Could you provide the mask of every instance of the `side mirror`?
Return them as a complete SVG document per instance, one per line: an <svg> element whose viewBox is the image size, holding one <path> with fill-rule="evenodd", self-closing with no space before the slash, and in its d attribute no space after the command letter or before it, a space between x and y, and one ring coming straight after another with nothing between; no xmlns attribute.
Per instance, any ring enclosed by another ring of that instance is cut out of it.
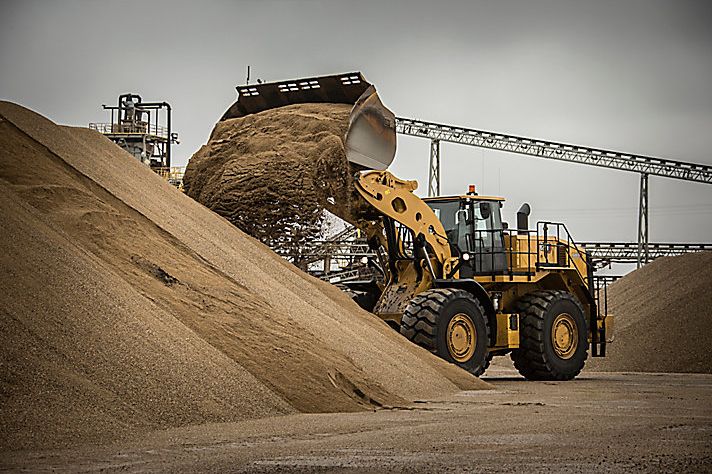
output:
<svg viewBox="0 0 712 474"><path fill-rule="evenodd" d="M487 219L490 217L491 211L490 207L490 203L486 202L480 202L479 205L480 215L481 215L483 219Z"/></svg>

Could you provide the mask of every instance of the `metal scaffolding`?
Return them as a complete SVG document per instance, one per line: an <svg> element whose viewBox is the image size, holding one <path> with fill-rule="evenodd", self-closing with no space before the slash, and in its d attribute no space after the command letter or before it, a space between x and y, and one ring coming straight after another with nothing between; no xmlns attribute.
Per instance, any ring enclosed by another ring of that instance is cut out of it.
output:
<svg viewBox="0 0 712 474"><path fill-rule="evenodd" d="M638 223L637 268L639 268L643 265L648 263L648 257L649 253L648 248L648 173L640 173L640 180L639 203Z"/></svg>
<svg viewBox="0 0 712 474"><path fill-rule="evenodd" d="M639 260L639 247L637 243L633 242L583 242L581 244L592 259L596 268L601 268L613 263L637 263ZM660 257L669 256L676 256L691 252L712 251L712 244L696 243L649 243L647 249L647 256L648 260L653 260Z"/></svg>
<svg viewBox="0 0 712 474"><path fill-rule="evenodd" d="M440 190L440 141L444 141L537 157L577 163L613 169L640 173L640 194L638 228L638 266L648 261L648 176L653 175L703 183L712 184L712 166L600 149L472 129L397 117L396 122L396 133L431 139L431 151L429 181L429 196L433 189ZM434 149L437 145L437 160L434 160Z"/></svg>
<svg viewBox="0 0 712 474"><path fill-rule="evenodd" d="M113 106L102 105L103 109L110 111L110 123L90 123L89 128L98 131L131 154L139 161L149 166L153 170L165 177L178 187L179 180L182 184L182 171L172 165L171 145L179 143L178 134L172 131L172 108L170 104L164 101L160 102L144 102L139 94L127 93L118 96L117 105Z"/></svg>

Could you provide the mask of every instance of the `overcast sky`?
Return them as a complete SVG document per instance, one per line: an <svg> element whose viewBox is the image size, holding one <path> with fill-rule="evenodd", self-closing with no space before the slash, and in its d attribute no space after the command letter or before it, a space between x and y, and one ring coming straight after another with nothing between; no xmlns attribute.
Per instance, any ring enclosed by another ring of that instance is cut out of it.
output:
<svg viewBox="0 0 712 474"><path fill-rule="evenodd" d="M146 100L167 100L174 107L174 122L182 143L173 149L178 164L184 163L206 140L216 120L236 98L235 85L244 83L247 64L252 65L253 77L269 81L359 70L376 86L385 104L400 116L712 165L712 1L595 0L585 1L312 1L0 1L0 96L40 112L58 123L78 125L107 120L100 104L114 104L119 93L138 92ZM460 193L472 182L483 192L507 197L504 217L511 222L522 201L532 204L534 219L565 220L577 240L635 241L639 175L447 144L442 145L442 193ZM710 185L650 177L651 241L712 242L712 189ZM401 177L420 180L423 195L427 187L428 140L399 136L399 151L391 170Z"/></svg>

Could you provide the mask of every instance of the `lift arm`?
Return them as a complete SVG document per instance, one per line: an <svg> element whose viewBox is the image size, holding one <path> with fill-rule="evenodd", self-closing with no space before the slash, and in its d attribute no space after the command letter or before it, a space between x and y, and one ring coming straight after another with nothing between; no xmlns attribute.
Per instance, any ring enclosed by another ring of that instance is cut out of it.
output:
<svg viewBox="0 0 712 474"><path fill-rule="evenodd" d="M391 218L411 230L416 238L424 238L434 253L428 256L438 263L444 274L450 273L452 257L449 244L444 227L432 209L420 198L413 193L417 186L417 182L399 179L387 171L378 171L372 170L358 173L355 182L355 186L361 197L381 215ZM432 275L437 278L442 275Z"/></svg>

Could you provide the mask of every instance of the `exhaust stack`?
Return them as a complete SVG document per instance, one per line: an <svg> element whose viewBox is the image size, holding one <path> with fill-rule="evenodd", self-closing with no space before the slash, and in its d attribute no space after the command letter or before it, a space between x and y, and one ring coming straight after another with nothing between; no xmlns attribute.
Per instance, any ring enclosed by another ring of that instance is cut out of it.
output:
<svg viewBox="0 0 712 474"><path fill-rule="evenodd" d="M517 230L521 232L522 231L528 231L529 224L528 223L528 218L531 212L530 204L524 203L517 212Z"/></svg>

